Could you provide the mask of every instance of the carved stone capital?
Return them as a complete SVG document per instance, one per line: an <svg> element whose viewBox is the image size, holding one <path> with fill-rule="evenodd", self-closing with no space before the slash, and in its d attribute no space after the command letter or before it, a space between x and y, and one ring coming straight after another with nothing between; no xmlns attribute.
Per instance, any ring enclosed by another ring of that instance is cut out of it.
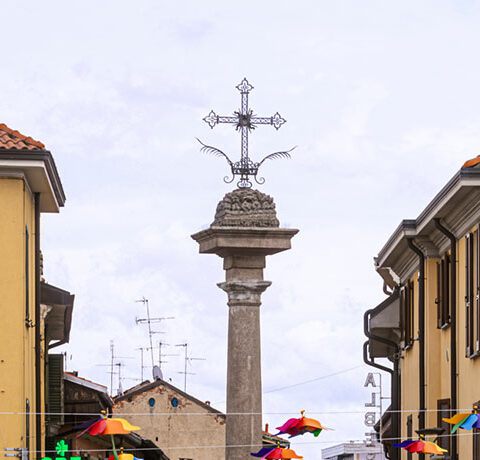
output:
<svg viewBox="0 0 480 460"><path fill-rule="evenodd" d="M276 216L275 204L272 197L261 192L250 188L241 188L226 194L222 200L218 203L214 221L212 227L253 227L266 228L279 227L279 222Z"/></svg>
<svg viewBox="0 0 480 460"><path fill-rule="evenodd" d="M251 280L230 280L216 285L228 294L228 304L230 307L235 306L247 306L258 307L261 303L261 294L271 285L271 281Z"/></svg>

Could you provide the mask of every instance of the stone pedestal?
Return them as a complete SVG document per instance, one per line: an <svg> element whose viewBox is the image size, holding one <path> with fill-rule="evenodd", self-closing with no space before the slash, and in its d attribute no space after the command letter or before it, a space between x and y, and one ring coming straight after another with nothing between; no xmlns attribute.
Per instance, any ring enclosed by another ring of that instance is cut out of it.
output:
<svg viewBox="0 0 480 460"><path fill-rule="evenodd" d="M272 198L256 190L238 189L226 195L218 205L214 223L207 229L191 236L200 244L200 253L216 254L223 258L223 267L226 273L226 281L217 285L228 294L229 318L228 335L227 390L226 460L244 460L250 457L250 453L258 450L262 443L262 400L261 367L260 316L261 295L272 282L263 280L263 272L266 256L290 249L291 245L290 240L299 231L295 229L280 229L276 216L274 203Z"/></svg>

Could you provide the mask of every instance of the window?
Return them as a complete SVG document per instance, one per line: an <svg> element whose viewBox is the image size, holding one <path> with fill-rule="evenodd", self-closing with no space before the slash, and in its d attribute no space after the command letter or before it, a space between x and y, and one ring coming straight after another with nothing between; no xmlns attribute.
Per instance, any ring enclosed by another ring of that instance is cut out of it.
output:
<svg viewBox="0 0 480 460"><path fill-rule="evenodd" d="M403 337L405 345L405 348L412 346L414 341L414 285L413 281L408 281L402 289L401 295L403 331Z"/></svg>
<svg viewBox="0 0 480 460"><path fill-rule="evenodd" d="M408 440L412 440L413 432L413 428L412 415L409 415L407 418L407 438ZM411 460L414 458L413 457L412 453L408 452L407 456L407 460Z"/></svg>
<svg viewBox="0 0 480 460"><path fill-rule="evenodd" d="M465 240L465 260L465 295L466 317L466 357L472 358L479 355L480 351L480 301L479 297L480 277L480 272L478 268L480 264L480 246L479 242L480 234L478 226L475 231L466 235Z"/></svg>
<svg viewBox="0 0 480 460"><path fill-rule="evenodd" d="M451 426L447 422L443 421L443 418L449 418L453 415L450 409L450 399L442 399L437 401L437 426L443 428L444 432L440 435L437 441L438 445L443 448L448 450L450 453L450 441L451 437L449 435L451 430Z"/></svg>
<svg viewBox="0 0 480 460"><path fill-rule="evenodd" d="M437 295L436 299L437 309L437 328L444 328L450 324L450 285L451 275L450 256L446 254L442 260L437 263Z"/></svg>

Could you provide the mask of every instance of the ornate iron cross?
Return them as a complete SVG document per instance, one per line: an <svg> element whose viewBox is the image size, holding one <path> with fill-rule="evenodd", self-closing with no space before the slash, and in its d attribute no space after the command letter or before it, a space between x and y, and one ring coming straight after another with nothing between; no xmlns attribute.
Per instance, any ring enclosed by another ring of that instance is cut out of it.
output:
<svg viewBox="0 0 480 460"><path fill-rule="evenodd" d="M290 157L289 153L292 149L288 151L278 152L268 155L261 161L257 163L253 162L249 157L248 148L248 139L249 131L255 129L257 125L272 125L278 130L286 121L277 111L272 117L263 117L255 116L248 105L248 96L253 87L245 77L237 87L241 94L241 106L239 110L234 112L234 116L221 116L216 114L213 110L203 119L212 129L218 124L224 123L235 125L236 130L241 132L241 156L240 161L232 162L225 153L220 150L202 143L202 150L206 152L225 157L231 166L232 178L224 178L225 182L229 183L233 181L236 175L240 176L240 181L236 184L241 188L253 186L248 177L253 176L258 184L264 184L264 178L257 179L258 167L267 159L273 159L283 157Z"/></svg>

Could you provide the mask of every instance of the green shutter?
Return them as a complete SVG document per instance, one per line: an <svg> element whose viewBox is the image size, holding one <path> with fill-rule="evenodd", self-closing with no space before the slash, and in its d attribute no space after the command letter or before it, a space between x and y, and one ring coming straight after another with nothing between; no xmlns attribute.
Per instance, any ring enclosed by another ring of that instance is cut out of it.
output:
<svg viewBox="0 0 480 460"><path fill-rule="evenodd" d="M47 412L50 414L54 413L56 415L49 415L48 418L49 423L54 424L64 424L64 418L63 414L64 408L64 398L63 375L64 371L63 369L64 363L62 354L48 354L48 387L47 391L48 397L48 403Z"/></svg>

